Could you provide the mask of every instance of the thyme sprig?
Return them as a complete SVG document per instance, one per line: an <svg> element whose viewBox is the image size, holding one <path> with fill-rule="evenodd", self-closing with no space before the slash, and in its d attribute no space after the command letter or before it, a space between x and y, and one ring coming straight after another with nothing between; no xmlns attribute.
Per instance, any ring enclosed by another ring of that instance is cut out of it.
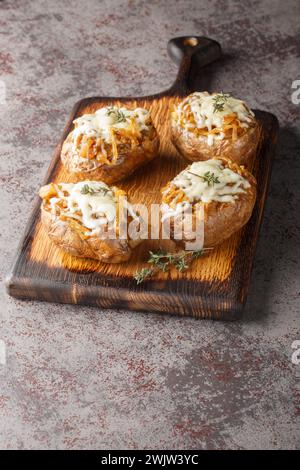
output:
<svg viewBox="0 0 300 470"><path fill-rule="evenodd" d="M224 106L226 102L230 97L230 94L228 93L223 93L223 91L214 96L213 99L213 108L214 106L213 112L222 111L224 110Z"/></svg>
<svg viewBox="0 0 300 470"><path fill-rule="evenodd" d="M125 122L127 118L126 117L125 113L119 109L112 106L108 109L107 114L109 116L113 115L116 123Z"/></svg>
<svg viewBox="0 0 300 470"><path fill-rule="evenodd" d="M154 274L154 268L152 267L150 268L143 268L135 273L134 278L135 279L137 284L139 284L143 282Z"/></svg>
<svg viewBox="0 0 300 470"><path fill-rule="evenodd" d="M87 184L84 184L80 190L81 194L86 195L88 194L93 195L97 193L102 192L103 192L105 196L110 190L109 188L101 187L103 186L98 186L96 189L92 187Z"/></svg>
<svg viewBox="0 0 300 470"><path fill-rule="evenodd" d="M160 271L164 272L168 272L172 266L178 271L182 272L188 269L193 260L198 258L211 248L203 248L202 250L186 251L182 251L175 253L170 253L166 251L161 249L156 252L149 251L149 258L147 262L151 266L143 268L135 273L134 278L138 285L151 277L155 274Z"/></svg>
<svg viewBox="0 0 300 470"><path fill-rule="evenodd" d="M202 179L210 186L212 183L212 185L220 183L219 179L214 173L209 171L205 172L203 176L201 175L199 175L190 171L188 171L189 173Z"/></svg>

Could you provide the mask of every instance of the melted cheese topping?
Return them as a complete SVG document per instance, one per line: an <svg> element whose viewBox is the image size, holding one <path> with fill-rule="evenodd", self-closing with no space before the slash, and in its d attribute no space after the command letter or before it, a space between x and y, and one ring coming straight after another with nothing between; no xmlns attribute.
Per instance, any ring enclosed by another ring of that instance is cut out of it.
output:
<svg viewBox="0 0 300 470"><path fill-rule="evenodd" d="M171 207L168 205L164 203L161 205L161 209L162 215L161 220L162 224L164 221L176 216L182 213L191 209L191 205L188 201L184 201L180 203L177 203L175 207Z"/></svg>
<svg viewBox="0 0 300 470"><path fill-rule="evenodd" d="M62 183L57 185L57 189L58 197L52 197L50 200L51 212L55 214L56 208L56 203L63 199L66 203L67 207L60 212L60 215L73 218L80 221L87 228L94 232L98 232L105 225L112 222L116 219L117 209L117 200L113 190L103 182L89 181L85 181L74 184L68 183ZM76 214L80 210L82 215ZM90 192L85 192L88 187Z"/></svg>
<svg viewBox="0 0 300 470"><path fill-rule="evenodd" d="M233 203L240 193L244 193L246 189L250 187L250 183L240 175L229 169L223 167L222 161L215 159L194 163L188 168L175 177L172 182L176 187L182 189L190 202L201 201L205 203L216 201L226 203Z"/></svg>
<svg viewBox="0 0 300 470"><path fill-rule="evenodd" d="M206 129L210 131L214 128L222 128L224 123L224 117L225 117L234 113L239 121L239 125L245 128L249 127L249 123L253 122L254 115L253 113L242 100L237 99L227 94L225 99L221 101L223 104L222 109L216 109L216 97L223 95L216 93L210 94L207 92L195 92L190 95L181 102L178 106L175 114L178 121L184 120L184 113L189 110L190 110L194 118L195 124L190 122L185 122L185 126L188 131L196 128L201 129ZM214 140L223 140L226 134L222 133L216 134L211 134L207 136L208 145L213 145Z"/></svg>
<svg viewBox="0 0 300 470"><path fill-rule="evenodd" d="M112 143L111 133L111 129L130 129L133 120L139 130L145 130L149 128L149 123L150 115L149 111L143 108L137 108L133 110L130 110L124 107L120 108L112 106L100 108L93 114L86 114L74 120L75 128L73 132L73 136L75 140L82 134L91 137L99 137L108 143Z"/></svg>

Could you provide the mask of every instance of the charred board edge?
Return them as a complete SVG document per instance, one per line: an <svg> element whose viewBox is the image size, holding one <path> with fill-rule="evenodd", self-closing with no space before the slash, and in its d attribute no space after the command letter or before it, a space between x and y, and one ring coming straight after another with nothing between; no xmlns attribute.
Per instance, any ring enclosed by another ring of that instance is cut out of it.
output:
<svg viewBox="0 0 300 470"><path fill-rule="evenodd" d="M199 295L192 296L188 295L183 295L179 292L171 293L163 289L155 290L132 291L127 288L97 286L67 285L47 279L40 279L15 277L11 275L8 280L7 284L10 295L21 300L34 300L79 305L86 305L94 307L127 310L131 310L143 312L153 312L186 316L190 316L201 319L226 320L235 320L240 316L243 306L234 299L229 299L226 291L223 297L206 298Z"/></svg>

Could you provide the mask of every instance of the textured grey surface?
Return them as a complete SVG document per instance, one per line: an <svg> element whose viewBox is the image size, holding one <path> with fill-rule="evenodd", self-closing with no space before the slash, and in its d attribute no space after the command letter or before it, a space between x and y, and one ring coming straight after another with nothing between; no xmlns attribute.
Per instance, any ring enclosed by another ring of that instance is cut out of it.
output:
<svg viewBox="0 0 300 470"><path fill-rule="evenodd" d="M172 82L177 68L167 57L166 44L171 37L188 34L208 35L221 42L228 59L214 73L211 88L230 90L247 100L251 106L271 111L277 115L281 126L279 151L275 164L252 279L251 289L244 318L236 323L219 323L152 314L106 311L90 308L17 301L7 296L1 284L0 315L0 339L6 343L7 363L0 365L0 448L109 448L161 448L166 449L195 448L299 448L299 367L291 363L292 341L300 339L299 326L299 206L300 140L299 117L300 106L291 102L291 82L299 78L299 24L300 6L298 1L156 1L73 1L12 0L0 2L0 81L6 85L6 102L0 106L1 136L0 170L1 188L0 276L2 281L8 271L31 206L33 196L43 179L53 151L74 101L89 95L141 95L162 90Z"/></svg>

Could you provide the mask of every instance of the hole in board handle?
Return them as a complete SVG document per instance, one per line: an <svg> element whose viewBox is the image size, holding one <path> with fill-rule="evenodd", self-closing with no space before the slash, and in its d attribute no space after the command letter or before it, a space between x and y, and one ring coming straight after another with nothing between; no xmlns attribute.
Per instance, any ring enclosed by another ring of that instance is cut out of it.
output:
<svg viewBox="0 0 300 470"><path fill-rule="evenodd" d="M183 43L185 46L189 46L193 47L197 46L199 42L197 38L193 37L188 38L184 39Z"/></svg>

